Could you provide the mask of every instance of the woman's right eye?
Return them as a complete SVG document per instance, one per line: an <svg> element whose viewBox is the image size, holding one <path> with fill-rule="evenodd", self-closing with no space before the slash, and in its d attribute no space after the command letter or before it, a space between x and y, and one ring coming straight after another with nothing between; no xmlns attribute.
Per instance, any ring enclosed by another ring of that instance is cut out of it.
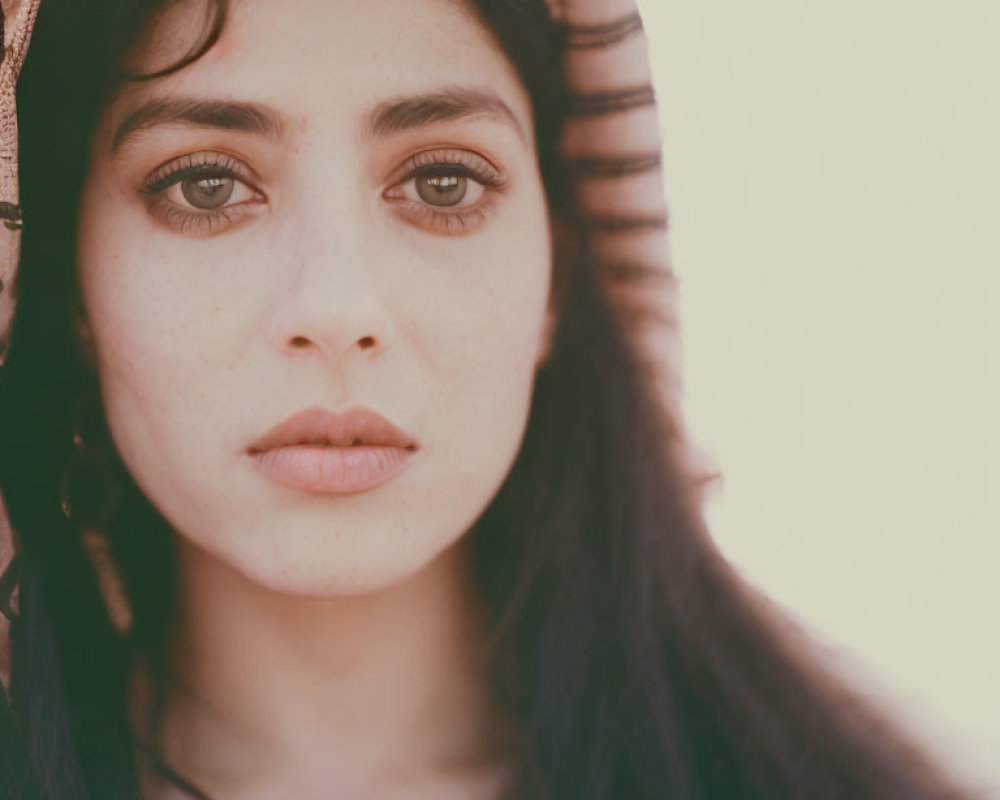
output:
<svg viewBox="0 0 1000 800"><path fill-rule="evenodd" d="M231 200L235 203L254 198L254 192L235 176L217 173L213 168L199 170L193 174L180 174L178 180L164 190L163 196L179 205L187 204L198 210L207 211L217 209Z"/></svg>
<svg viewBox="0 0 1000 800"><path fill-rule="evenodd" d="M232 157L221 153L200 153L183 156L162 166L148 178L142 191L147 199L151 213L162 220L169 226L183 232L202 235L219 232L261 207L266 198L248 183L248 170Z"/></svg>

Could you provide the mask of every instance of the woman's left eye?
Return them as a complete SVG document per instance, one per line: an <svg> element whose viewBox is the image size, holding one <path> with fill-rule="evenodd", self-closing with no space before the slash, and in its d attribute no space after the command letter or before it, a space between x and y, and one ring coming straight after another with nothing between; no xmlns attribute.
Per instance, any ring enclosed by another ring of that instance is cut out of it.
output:
<svg viewBox="0 0 1000 800"><path fill-rule="evenodd" d="M386 198L396 203L401 216L418 225L448 235L461 235L471 233L483 225L497 205L497 197L509 183L496 168L482 157L467 151L425 151L414 156L407 165L408 172L404 178L385 193Z"/></svg>
<svg viewBox="0 0 1000 800"><path fill-rule="evenodd" d="M424 202L432 206L441 208L470 206L481 199L487 189L474 178L461 174L456 174L454 168L445 166L441 174L431 174L417 175L403 184L404 196L411 200Z"/></svg>

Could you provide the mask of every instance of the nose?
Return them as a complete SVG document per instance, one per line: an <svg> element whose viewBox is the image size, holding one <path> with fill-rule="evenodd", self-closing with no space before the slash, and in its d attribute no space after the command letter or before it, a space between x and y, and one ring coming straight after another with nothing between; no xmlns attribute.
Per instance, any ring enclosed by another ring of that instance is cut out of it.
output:
<svg viewBox="0 0 1000 800"><path fill-rule="evenodd" d="M312 234L303 226L297 231L296 246L289 250L293 254L287 267L273 329L276 344L285 356L300 357L310 353L336 367L360 356L375 357L387 348L394 337L395 325L393 316L382 295L376 241L378 236L365 234L365 223L342 215L337 222L319 221L311 226Z"/></svg>

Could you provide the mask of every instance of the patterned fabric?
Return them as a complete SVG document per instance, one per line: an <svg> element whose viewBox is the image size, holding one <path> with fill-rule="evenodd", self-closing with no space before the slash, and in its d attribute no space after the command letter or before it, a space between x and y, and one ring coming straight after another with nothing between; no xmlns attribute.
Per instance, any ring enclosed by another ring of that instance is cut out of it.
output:
<svg viewBox="0 0 1000 800"><path fill-rule="evenodd" d="M675 424L680 425L681 371L676 297L678 285L670 265L666 237L667 215L662 184L660 132L642 21L633 0L548 0L555 18L565 26L565 74L572 97L571 112L561 147L570 164L579 213L599 266L628 329L641 339L641 348ZM14 88L40 0L3 0L4 54L0 76L0 218L0 365L6 346L13 310L21 224L17 182L17 133ZM16 542L0 497L0 680L6 688L9 677L9 623L17 608ZM709 477L687 435L680 431L677 440L679 458L692 475Z"/></svg>
<svg viewBox="0 0 1000 800"><path fill-rule="evenodd" d="M0 67L0 218L4 224L0 228L0 366L5 356L14 310L14 297L20 248L21 215L19 206L17 152L18 146L15 90L17 78L25 55L40 0L3 0L1 17L3 52ZM10 673L9 625L17 610L17 574L16 539L10 527L5 507L0 496L0 682L6 692Z"/></svg>

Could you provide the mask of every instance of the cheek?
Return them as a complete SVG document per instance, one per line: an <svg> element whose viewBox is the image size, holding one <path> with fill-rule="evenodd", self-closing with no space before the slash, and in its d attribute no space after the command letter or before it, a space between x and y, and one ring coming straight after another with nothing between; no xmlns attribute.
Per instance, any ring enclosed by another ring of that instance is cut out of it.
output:
<svg viewBox="0 0 1000 800"><path fill-rule="evenodd" d="M535 193L523 193L506 204L507 210L483 235L471 238L460 252L448 255L448 267L436 300L413 318L413 324L434 330L435 341L422 348L431 357L440 358L443 367L452 368L467 390L495 391L499 385L507 384L522 389L524 381L533 377L551 286L551 240L542 190L539 185Z"/></svg>
<svg viewBox="0 0 1000 800"><path fill-rule="evenodd" d="M216 351L231 337L219 326L220 310L243 295L234 291L234 275L218 254L225 251L157 229L141 202L133 199L104 172L98 170L85 185L78 224L77 271L83 303L94 334L100 372L110 385L123 384L142 394L158 393L165 387L182 387L199 377L198 371L216 359Z"/></svg>
<svg viewBox="0 0 1000 800"><path fill-rule="evenodd" d="M212 349L218 342L204 307L212 298L201 298L186 285L180 262L150 248L149 227L134 212L92 186L84 194L77 246L77 268L83 305L93 334L97 358L97 372L109 428L118 450L140 484L148 483L147 475L161 476L171 451L171 434L193 428L201 417L197 404L213 380Z"/></svg>
<svg viewBox="0 0 1000 800"><path fill-rule="evenodd" d="M415 349L432 362L425 372L432 377L432 404L427 408L448 450L445 462L457 465L442 482L450 496L482 497L497 489L519 449L529 413L551 285L551 242L544 203L528 200L513 205L516 211L469 247L459 268L450 270L439 302L422 310L413 321L431 335Z"/></svg>

